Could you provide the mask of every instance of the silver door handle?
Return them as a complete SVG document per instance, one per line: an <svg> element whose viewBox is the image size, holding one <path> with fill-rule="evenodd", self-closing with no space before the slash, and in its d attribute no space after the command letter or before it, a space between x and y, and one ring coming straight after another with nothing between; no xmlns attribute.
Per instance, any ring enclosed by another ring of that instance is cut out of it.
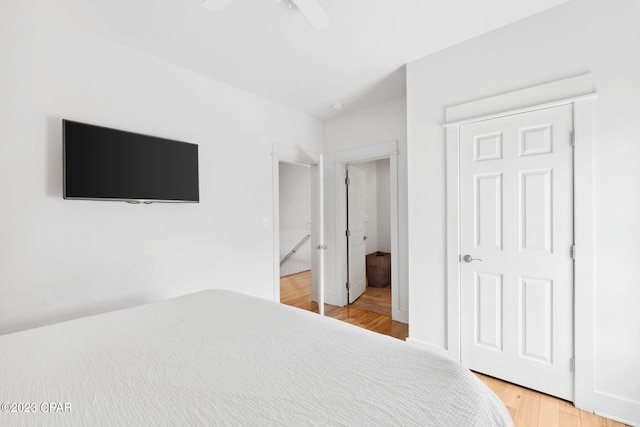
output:
<svg viewBox="0 0 640 427"><path fill-rule="evenodd" d="M483 261L480 259L471 258L473 257L470 255L466 255L462 258L465 262L470 263L473 261Z"/></svg>

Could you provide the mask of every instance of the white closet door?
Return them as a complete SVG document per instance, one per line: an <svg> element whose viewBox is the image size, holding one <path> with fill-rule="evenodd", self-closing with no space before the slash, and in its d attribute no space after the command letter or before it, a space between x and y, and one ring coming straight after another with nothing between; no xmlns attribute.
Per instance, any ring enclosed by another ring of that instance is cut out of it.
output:
<svg viewBox="0 0 640 427"><path fill-rule="evenodd" d="M568 400L573 400L573 261L572 256L573 234L573 184L572 107L567 105L477 122L461 126L460 143L461 350L462 362L471 369Z"/></svg>

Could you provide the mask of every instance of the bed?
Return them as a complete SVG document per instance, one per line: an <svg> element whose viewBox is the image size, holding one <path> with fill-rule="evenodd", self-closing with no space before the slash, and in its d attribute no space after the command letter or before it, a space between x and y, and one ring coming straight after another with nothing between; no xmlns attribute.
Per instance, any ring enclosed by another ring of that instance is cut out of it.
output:
<svg viewBox="0 0 640 427"><path fill-rule="evenodd" d="M182 426L187 425L355 425L478 426L512 426L512 421L502 402L480 381L461 365L436 354L395 339L295 308L228 291L210 290L154 303L0 336L0 425L70 425L77 426L124 425Z"/></svg>

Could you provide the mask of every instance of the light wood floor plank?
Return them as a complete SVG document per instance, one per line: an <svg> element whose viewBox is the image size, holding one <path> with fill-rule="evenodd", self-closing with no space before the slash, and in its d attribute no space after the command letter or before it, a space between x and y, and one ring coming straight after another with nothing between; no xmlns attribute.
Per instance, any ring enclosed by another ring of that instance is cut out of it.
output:
<svg viewBox="0 0 640 427"><path fill-rule="evenodd" d="M604 420L600 417L594 414L581 410L579 410L580 414L580 418L582 423L582 427L604 427Z"/></svg>
<svg viewBox="0 0 640 427"><path fill-rule="evenodd" d="M488 386L502 400L509 411L516 427L631 427L575 408L572 403L509 383L483 374L473 373ZM369 288L356 303L368 293L370 289L376 289L373 296L359 304L342 307L325 305L325 315L360 327L403 340L408 336L408 325L393 321L390 316L365 309L374 306L383 308L388 304L390 309L390 290L382 288ZM317 303L311 301L311 272L305 272L281 278L281 303L318 313ZM389 297L389 302L383 299Z"/></svg>
<svg viewBox="0 0 640 427"><path fill-rule="evenodd" d="M560 411L579 418L580 416L580 411L571 403L566 401L562 401L560 405Z"/></svg>
<svg viewBox="0 0 640 427"><path fill-rule="evenodd" d="M581 421L579 415L578 416L574 415L561 411L560 410L559 417L559 427L581 427Z"/></svg>
<svg viewBox="0 0 640 427"><path fill-rule="evenodd" d="M507 407L518 411L522 402L522 396L524 389L516 385L506 386L502 395L501 398Z"/></svg>
<svg viewBox="0 0 640 427"><path fill-rule="evenodd" d="M604 422L604 425L607 427L625 427L625 424L615 421L605 418L603 418Z"/></svg>
<svg viewBox="0 0 640 427"><path fill-rule="evenodd" d="M540 401L539 412L538 427L554 426L558 426L560 423L560 401L557 399L547 395L540 395Z"/></svg>
<svg viewBox="0 0 640 427"><path fill-rule="evenodd" d="M540 395L529 390L522 391L520 404L516 418L514 419L514 423L516 426L527 427L538 427L540 403Z"/></svg>

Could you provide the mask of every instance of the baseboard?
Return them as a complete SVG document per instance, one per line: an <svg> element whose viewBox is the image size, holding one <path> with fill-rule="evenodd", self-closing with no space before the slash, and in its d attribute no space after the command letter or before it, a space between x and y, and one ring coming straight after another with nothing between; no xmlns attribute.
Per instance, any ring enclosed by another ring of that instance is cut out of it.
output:
<svg viewBox="0 0 640 427"><path fill-rule="evenodd" d="M583 408L576 404L578 408L612 420L636 427L640 427L640 402L633 401L606 393L594 391L590 400L593 404L593 408Z"/></svg>
<svg viewBox="0 0 640 427"><path fill-rule="evenodd" d="M403 323L408 324L408 311L404 310L395 310L397 311L392 311L392 320Z"/></svg>
<svg viewBox="0 0 640 427"><path fill-rule="evenodd" d="M325 304L333 305L336 306L340 307L344 305L336 295L326 295L325 293Z"/></svg>

